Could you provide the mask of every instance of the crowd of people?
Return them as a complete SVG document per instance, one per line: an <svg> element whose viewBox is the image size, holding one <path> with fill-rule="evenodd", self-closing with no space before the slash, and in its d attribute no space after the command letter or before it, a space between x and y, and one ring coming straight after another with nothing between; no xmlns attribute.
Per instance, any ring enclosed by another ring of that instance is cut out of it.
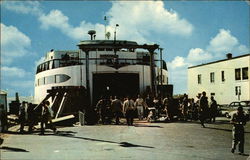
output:
<svg viewBox="0 0 250 160"><path fill-rule="evenodd" d="M170 121L179 120L185 121L190 120L200 120L201 127L205 127L204 123L208 121L212 123L215 122L216 117L218 114L218 106L216 100L212 95L209 100L205 92L200 93L194 98L189 99L187 93L178 98L173 98L171 95L164 98L154 97L148 95L144 99L140 94L136 97L130 97L120 98L117 96L111 96L108 98L101 98L97 103L94 110L95 110L100 123L105 124L112 124L113 120L116 125L121 124L120 118L126 118L127 125L132 126L135 118L139 120L146 120L150 122L158 120ZM53 111L49 101L44 101L38 106L26 102L22 102L19 112L20 133L24 133L24 126L28 124L28 132L32 132L34 128L34 125L40 122L41 134L44 134L46 128L53 130L56 134L56 126L52 123ZM236 149L237 144L239 144L239 153L244 154L244 126L247 120L242 107L238 107L237 112L232 117L230 123L233 124L232 134L233 136L231 152L234 153ZM0 105L0 116L1 132L6 132L8 123L7 120L7 114L4 109L3 105Z"/></svg>
<svg viewBox="0 0 250 160"><path fill-rule="evenodd" d="M204 123L207 119L210 122L215 122L215 118L218 114L218 110L217 103L213 96L211 96L210 104L208 101L208 97L206 96L206 92L201 93L203 94L198 94L196 98L189 99L187 94L179 98L173 98L172 96L168 96L164 98L152 97L148 94L144 99L140 94L136 98L130 97L120 98L117 96L105 98L101 98L98 102L96 106L96 110L100 118L100 123L105 124L111 124L113 119L115 119L115 124L120 124L120 118L125 117L128 125L133 125L133 119L137 118L140 120L155 121L161 119L166 121L181 120L185 121L190 120L200 120L203 127L205 127Z"/></svg>

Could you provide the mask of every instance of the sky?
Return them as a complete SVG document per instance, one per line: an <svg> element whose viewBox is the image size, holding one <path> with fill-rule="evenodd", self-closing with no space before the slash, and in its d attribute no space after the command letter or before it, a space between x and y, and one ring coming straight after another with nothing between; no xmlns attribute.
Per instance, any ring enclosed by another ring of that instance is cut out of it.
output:
<svg viewBox="0 0 250 160"><path fill-rule="evenodd" d="M46 53L52 49L59 50L78 50L77 44L82 40L89 39L88 30L96 30L97 34L96 39L104 39L104 31L105 25L104 16L108 16L107 29L113 38L115 25L119 24L117 31L117 40L129 40L136 41L140 44L159 44L163 51L163 59L167 62L169 74L169 83L174 85L174 94L179 94L188 93L187 88L187 67L222 59L225 59L227 53L231 53L235 56L248 54L250 46L249 2L243 1L178 1L173 1L1 1L1 90L7 91L9 96L14 96L16 91L22 96L30 96L34 95L34 80L36 67Z"/></svg>

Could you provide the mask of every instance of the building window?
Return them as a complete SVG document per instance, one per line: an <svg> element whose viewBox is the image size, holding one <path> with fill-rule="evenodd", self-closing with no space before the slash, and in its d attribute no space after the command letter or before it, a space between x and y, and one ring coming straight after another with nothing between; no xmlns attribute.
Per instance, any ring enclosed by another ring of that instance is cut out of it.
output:
<svg viewBox="0 0 250 160"><path fill-rule="evenodd" d="M198 77L198 84L201 84L201 74L199 74Z"/></svg>
<svg viewBox="0 0 250 160"><path fill-rule="evenodd" d="M242 78L243 80L248 79L248 67L244 67L246 68L242 68Z"/></svg>
<svg viewBox="0 0 250 160"><path fill-rule="evenodd" d="M210 75L210 82L213 83L215 82L214 76L214 72L211 72Z"/></svg>
<svg viewBox="0 0 250 160"><path fill-rule="evenodd" d="M225 76L224 71L221 71L221 81L224 82L225 80Z"/></svg>
<svg viewBox="0 0 250 160"><path fill-rule="evenodd" d="M235 89L235 95L238 96L238 100L240 100L241 92L241 86L236 86Z"/></svg>
<svg viewBox="0 0 250 160"><path fill-rule="evenodd" d="M235 69L235 80L241 80L241 69L239 68L237 69Z"/></svg>

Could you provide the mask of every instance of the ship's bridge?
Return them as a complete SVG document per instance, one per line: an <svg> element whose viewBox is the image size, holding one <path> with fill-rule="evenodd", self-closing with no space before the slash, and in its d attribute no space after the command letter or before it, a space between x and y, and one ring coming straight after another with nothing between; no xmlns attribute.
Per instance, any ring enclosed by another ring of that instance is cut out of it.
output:
<svg viewBox="0 0 250 160"><path fill-rule="evenodd" d="M150 57L149 52L141 51L144 46L147 50L147 45L142 45L140 46L136 42L132 41L119 40L115 41L111 40L86 40L82 41L78 44L83 50L88 50L90 55L89 58L89 64L104 65L111 67L118 68L128 65L150 65ZM63 67L79 65L85 65L85 54L80 51L82 50L76 50L56 51L52 50L46 54L45 61L41 64L37 66L37 73L48 70ZM161 60L154 59L156 65ZM138 47L142 48L136 51ZM166 62L163 62L165 66ZM166 70L166 67L162 67L165 68Z"/></svg>

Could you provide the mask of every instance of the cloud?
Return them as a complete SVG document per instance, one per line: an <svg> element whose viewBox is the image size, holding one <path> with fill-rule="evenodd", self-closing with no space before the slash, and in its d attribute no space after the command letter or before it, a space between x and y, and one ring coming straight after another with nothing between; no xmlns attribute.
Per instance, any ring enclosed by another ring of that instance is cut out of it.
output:
<svg viewBox="0 0 250 160"><path fill-rule="evenodd" d="M31 42L30 38L13 26L7 26L1 23L1 43L2 63L7 64L11 63L13 59L14 58L23 56L29 53L29 50L28 50L31 46Z"/></svg>
<svg viewBox="0 0 250 160"><path fill-rule="evenodd" d="M172 61L168 62L170 79L170 83L173 83L175 87L174 90L178 90L181 94L181 92L184 93L187 91L187 86L185 85L187 82L187 70L188 66L192 66L217 60L225 58L225 54L229 53L229 52L234 54L235 55L239 55L249 53L249 48L242 44L240 44L238 39L231 34L230 30L222 29L220 29L218 33L208 42L208 44L205 49L199 48L191 48L188 53L186 57L184 57L176 56Z"/></svg>
<svg viewBox="0 0 250 160"><path fill-rule="evenodd" d="M9 10L19 13L25 14L29 14L38 15L42 14L42 11L40 7L40 3L37 1L3 1L2 4L2 6Z"/></svg>
<svg viewBox="0 0 250 160"><path fill-rule="evenodd" d="M226 54L227 53L243 54L244 53L249 52L249 47L248 49L245 45L239 44L239 43L238 39L232 35L230 30L220 29L218 34L216 36L212 38L207 47L207 51L213 53L215 57L219 57L220 58Z"/></svg>
<svg viewBox="0 0 250 160"><path fill-rule="evenodd" d="M131 33L131 34L140 35L145 38L146 35L151 33L151 32L163 34L172 34L176 35L187 36L191 35L193 30L193 26L186 20L178 15L178 13L173 10L168 10L164 8L164 2L160 1L146 1L126 2L113 2L112 8L106 14L111 17L110 20L110 25L113 26L117 23L120 25L122 37L126 34Z"/></svg>
<svg viewBox="0 0 250 160"><path fill-rule="evenodd" d="M155 34L170 34L182 36L190 36L193 31L193 25L185 19L181 17L176 11L172 10L168 10L164 8L164 3L161 1L139 1L133 2L125 1L119 2L115 1L117 2L112 2L112 6L106 13L109 21L107 26L107 30L112 34L111 37L114 37L113 32L114 34L115 25L119 23L119 27L117 29L117 35L118 39L126 39L135 40L140 43L147 43L151 41L146 38L150 35ZM104 39L104 33L105 27L103 24L95 23L95 24L83 21L77 26L72 26L69 22L69 18L65 15L59 10L52 10L47 14L43 12L41 8L40 3L36 1L37 2L17 2L7 3L3 6L8 9L19 13L36 15L41 23L41 28L45 29L56 28L60 30L64 34L73 39L80 40L88 38L87 34L88 30L93 29L97 31L96 39Z"/></svg>
<svg viewBox="0 0 250 160"><path fill-rule="evenodd" d="M30 72L26 72L26 71L20 68L15 67L11 67L3 66L2 65L1 70L3 77L10 78L10 77L12 78L16 78L14 79L18 78L22 78L30 75L32 74Z"/></svg>
<svg viewBox="0 0 250 160"><path fill-rule="evenodd" d="M170 62L169 63L170 67L174 69L177 68L183 67L187 67L188 65L189 64L185 62L185 58L183 57L177 56L174 58L175 59Z"/></svg>
<svg viewBox="0 0 250 160"><path fill-rule="evenodd" d="M187 61L190 62L199 62L197 63L204 61L210 60L212 59L212 55L209 53L200 48L193 48L191 49L190 49L187 57Z"/></svg>

